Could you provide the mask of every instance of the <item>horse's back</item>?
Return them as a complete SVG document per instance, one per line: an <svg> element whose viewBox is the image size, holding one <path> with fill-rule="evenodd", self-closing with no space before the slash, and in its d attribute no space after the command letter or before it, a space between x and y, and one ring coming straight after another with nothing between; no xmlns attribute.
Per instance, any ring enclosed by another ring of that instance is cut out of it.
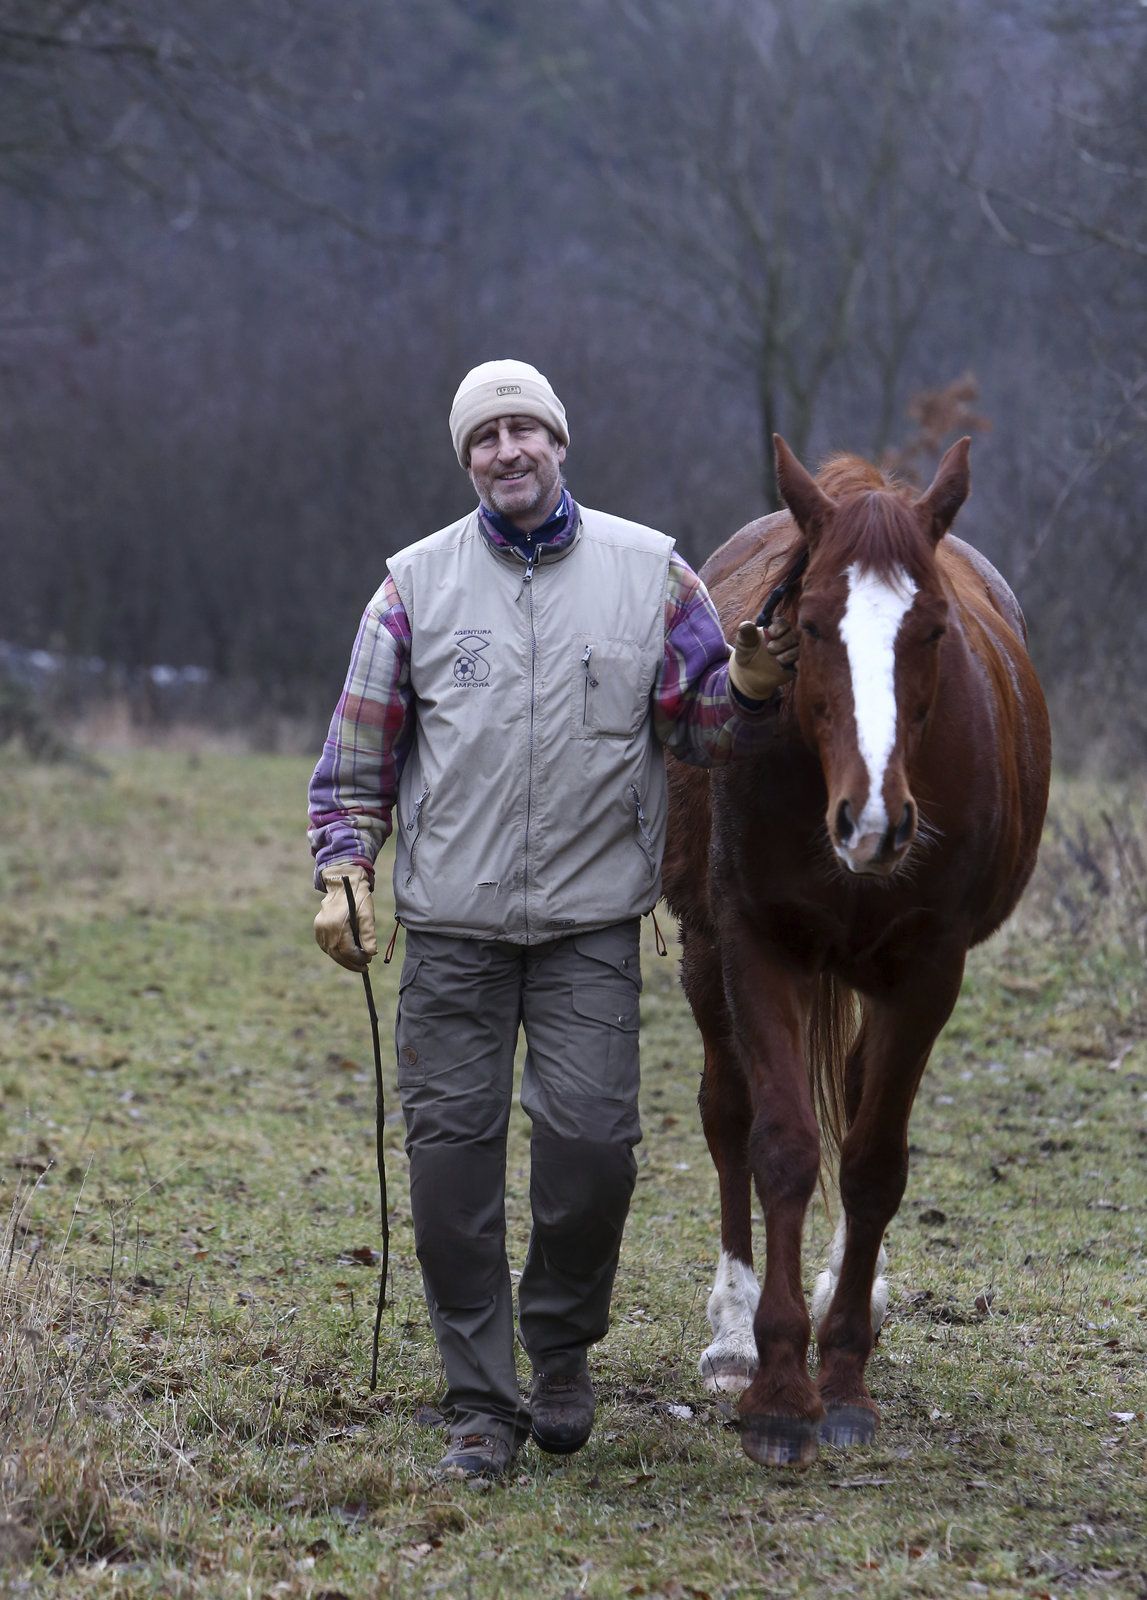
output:
<svg viewBox="0 0 1147 1600"><path fill-rule="evenodd" d="M1026 623L1020 605L1008 583L988 559L973 545L949 532L938 548L938 560L941 568L955 583L961 599L965 604L975 604L975 597L979 591L1026 647L1027 639ZM965 581L959 582L958 573L964 575Z"/></svg>
<svg viewBox="0 0 1147 1600"><path fill-rule="evenodd" d="M740 621L756 615L769 589L779 578L802 539L790 512L782 510L751 521L735 532L707 558L698 571L716 607L727 636L731 635ZM663 888L667 902L684 925L712 931L708 893L708 860L711 819L710 804L711 794L708 770L672 760L668 765L670 801L670 827L663 867Z"/></svg>
<svg viewBox="0 0 1147 1600"><path fill-rule="evenodd" d="M770 588L778 581L802 542L800 533L790 513L783 510L754 520L741 528L713 552L700 569L699 575L705 583L727 633L731 633L738 623L758 612Z"/></svg>
<svg viewBox="0 0 1147 1600"><path fill-rule="evenodd" d="M962 711L969 727L976 728L983 759L976 763L976 781L992 799L979 834L993 889L980 910L970 942L977 943L990 936L1014 909L1034 867L1047 803L1051 761L1051 733L1045 699L1027 648L1027 631L1022 611L1008 583L975 547L949 534L938 547L937 560L955 606L959 625L979 667L979 701L967 700ZM987 840L995 839L995 850L987 849Z"/></svg>

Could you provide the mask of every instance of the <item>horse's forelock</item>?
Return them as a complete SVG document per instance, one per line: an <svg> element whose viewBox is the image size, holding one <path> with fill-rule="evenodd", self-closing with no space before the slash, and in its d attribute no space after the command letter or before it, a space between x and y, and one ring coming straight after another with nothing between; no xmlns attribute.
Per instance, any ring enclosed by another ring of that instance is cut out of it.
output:
<svg viewBox="0 0 1147 1600"><path fill-rule="evenodd" d="M934 547L913 511L909 493L885 484L884 479L877 474L879 482L838 500L836 513L817 548L817 564L827 560L835 571L843 571L853 565L882 577L890 577L900 571L916 575L931 568Z"/></svg>
<svg viewBox="0 0 1147 1600"><path fill-rule="evenodd" d="M838 452L828 457L817 472L815 481L825 494L835 500L851 496L867 489L894 488L894 483L884 475L878 467L859 456L845 452Z"/></svg>

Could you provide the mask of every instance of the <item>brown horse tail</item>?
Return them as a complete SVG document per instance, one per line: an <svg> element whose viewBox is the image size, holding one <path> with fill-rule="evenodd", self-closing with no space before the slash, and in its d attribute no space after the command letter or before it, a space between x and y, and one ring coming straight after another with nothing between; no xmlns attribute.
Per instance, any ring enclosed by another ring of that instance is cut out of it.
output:
<svg viewBox="0 0 1147 1600"><path fill-rule="evenodd" d="M859 1030L859 1004L855 992L826 971L819 975L808 1020L806 1058L811 1086L823 1135L833 1153L838 1155L847 1127L845 1080L846 1059Z"/></svg>

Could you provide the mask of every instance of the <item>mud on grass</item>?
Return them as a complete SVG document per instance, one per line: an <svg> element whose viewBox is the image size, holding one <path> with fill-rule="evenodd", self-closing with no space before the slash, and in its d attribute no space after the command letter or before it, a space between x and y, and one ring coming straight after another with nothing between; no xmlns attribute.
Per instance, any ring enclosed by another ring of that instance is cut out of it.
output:
<svg viewBox="0 0 1147 1600"><path fill-rule="evenodd" d="M0 976L0 1185L9 1222L0 1274L0 1593L196 1597L485 1596L1138 1595L1144 1592L1144 1200L1146 820L1129 800L1060 790L1037 883L1019 921L971 961L964 999L934 1055L913 1120L910 1188L889 1239L894 1300L871 1370L884 1421L874 1449L827 1453L805 1474L755 1469L695 1375L716 1242L716 1193L695 1110L698 1044L669 962L647 951L643 1022L645 1141L609 1336L595 1356L600 1422L587 1449L564 1462L526 1450L513 1481L484 1490L435 1483L431 1469L444 1445L431 1413L439 1378L414 1261L393 1072L387 1086L393 1275L377 1394L367 1388L378 1226L369 1032L360 985L319 957L309 935L314 903L301 827L306 764L283 759L139 754L109 762L109 776L7 767ZM525 1243L526 1135L518 1115L511 1150L510 1247L520 1265ZM810 1285L832 1229L819 1205L808 1218ZM374 967L381 1009L390 1012L397 968Z"/></svg>

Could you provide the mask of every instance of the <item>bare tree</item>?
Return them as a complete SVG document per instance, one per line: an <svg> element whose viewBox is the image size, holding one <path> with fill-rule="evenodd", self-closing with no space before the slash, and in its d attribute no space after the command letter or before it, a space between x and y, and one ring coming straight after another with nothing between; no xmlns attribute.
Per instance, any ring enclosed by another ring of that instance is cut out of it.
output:
<svg viewBox="0 0 1147 1600"><path fill-rule="evenodd" d="M926 190L916 163L896 51L907 27L926 75L939 40L919 26L933 8L877 4L856 8L778 0L750 7L728 0L701 16L694 6L662 0L632 0L608 31L610 57L642 62L627 74L640 99L623 108L624 135L610 117L603 97L593 103L596 160L627 221L627 285L634 298L668 322L686 323L717 370L747 384L757 416L761 490L768 505L776 504L772 435L782 430L799 452L808 452L832 387L844 383L865 395L870 449L886 446L903 403L906 372L951 239L944 196Z"/></svg>

